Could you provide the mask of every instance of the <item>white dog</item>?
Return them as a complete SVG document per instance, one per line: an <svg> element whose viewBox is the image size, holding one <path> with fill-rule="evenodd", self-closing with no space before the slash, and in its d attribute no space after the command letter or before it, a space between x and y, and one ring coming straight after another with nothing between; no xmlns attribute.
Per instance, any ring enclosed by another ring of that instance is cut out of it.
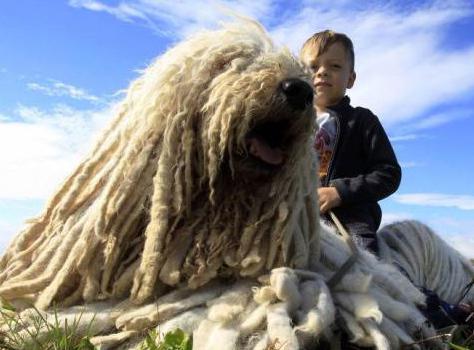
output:
<svg viewBox="0 0 474 350"><path fill-rule="evenodd" d="M352 254L346 241L319 223L316 190L316 163L310 139L315 127L311 88L308 77L296 59L286 50L276 48L258 23L247 21L214 32L202 33L178 45L156 60L130 87L118 114L88 157L81 163L47 204L44 213L20 233L0 261L0 296L21 309L31 303L46 311L54 304L65 308L59 311L60 320L80 318L78 333L84 331L93 316L92 342L103 347L134 348L143 340L144 331L155 328L164 331L179 327L194 335L194 349L263 349L278 342L286 349L304 349L334 338L332 331L343 327L355 344L373 345L380 349L393 349L434 334L417 308L426 298L396 268L382 263L363 251L347 274L330 289L326 283Z"/></svg>

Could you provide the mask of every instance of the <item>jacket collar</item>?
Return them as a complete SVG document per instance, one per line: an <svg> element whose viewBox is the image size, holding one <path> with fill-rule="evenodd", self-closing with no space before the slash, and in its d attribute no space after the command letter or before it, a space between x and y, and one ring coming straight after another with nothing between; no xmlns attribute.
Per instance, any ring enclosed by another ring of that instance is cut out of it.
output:
<svg viewBox="0 0 474 350"><path fill-rule="evenodd" d="M346 111L350 109L350 99L347 95L343 97L340 102L335 105L327 107L329 109L335 112L339 115L341 115L345 114Z"/></svg>

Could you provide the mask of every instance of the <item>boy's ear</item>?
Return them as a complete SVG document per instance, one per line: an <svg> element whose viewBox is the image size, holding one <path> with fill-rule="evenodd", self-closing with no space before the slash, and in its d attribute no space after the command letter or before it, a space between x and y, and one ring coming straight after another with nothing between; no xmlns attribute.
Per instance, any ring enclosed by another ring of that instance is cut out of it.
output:
<svg viewBox="0 0 474 350"><path fill-rule="evenodd" d="M349 78L347 86L348 89L352 88L356 79L356 75L355 71L352 71Z"/></svg>

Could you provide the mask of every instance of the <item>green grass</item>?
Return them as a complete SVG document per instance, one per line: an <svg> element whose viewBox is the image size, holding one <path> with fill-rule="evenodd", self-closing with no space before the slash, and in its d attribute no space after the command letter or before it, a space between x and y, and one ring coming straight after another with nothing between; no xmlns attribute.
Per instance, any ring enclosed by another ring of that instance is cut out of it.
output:
<svg viewBox="0 0 474 350"><path fill-rule="evenodd" d="M60 322L56 312L53 313L52 321L45 318L41 312L36 309L32 316L26 320L22 319L12 306L2 301L0 305L0 326L4 326L5 331L0 331L0 350L97 350L90 341L90 330L94 321L92 320L84 336L77 336L77 330L81 315L70 324ZM149 331L141 345L141 350L192 350L192 338L181 330L177 329L164 335L162 339L156 330ZM453 350L474 350L474 335L473 330L466 326L459 326L454 328L451 335L443 341ZM19 329L26 329L28 330L20 333Z"/></svg>
<svg viewBox="0 0 474 350"><path fill-rule="evenodd" d="M63 325L59 320L56 310L53 314L53 320L51 321L45 318L41 312L35 308L32 317L27 320L22 319L12 306L4 301L0 302L0 326L4 326L5 331L0 331L0 350L96 350L96 348L90 341L90 330L94 321L92 320L84 336L78 336L77 331L81 315L70 324L65 321ZM145 339L141 345L141 350L192 350L192 338L181 330L177 329L168 333L161 340L157 330L152 330L146 335ZM20 333L21 329L27 330Z"/></svg>
<svg viewBox="0 0 474 350"><path fill-rule="evenodd" d="M458 326L452 334L451 339L448 343L451 349L456 350L474 350L474 330L466 325L462 326Z"/></svg>
<svg viewBox="0 0 474 350"><path fill-rule="evenodd" d="M34 308L34 313L28 320L24 320L11 306L2 302L3 306L0 310L0 324L5 326L6 330L0 336L0 348L8 350L93 350L96 348L90 343L88 335L93 322L90 323L85 336L78 336L77 331L81 316L74 320L71 324L66 321L62 325L55 311L53 315L53 321L47 320L40 311Z"/></svg>
<svg viewBox="0 0 474 350"><path fill-rule="evenodd" d="M185 333L180 329L177 329L173 331L166 334L160 342L158 331L154 330L149 332L142 344L142 350L192 350L192 339L189 335Z"/></svg>

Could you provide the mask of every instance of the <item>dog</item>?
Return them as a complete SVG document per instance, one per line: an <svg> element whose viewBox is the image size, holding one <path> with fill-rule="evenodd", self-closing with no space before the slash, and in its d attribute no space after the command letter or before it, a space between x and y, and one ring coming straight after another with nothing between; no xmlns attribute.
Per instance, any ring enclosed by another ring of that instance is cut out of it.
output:
<svg viewBox="0 0 474 350"><path fill-rule="evenodd" d="M377 235L380 246L380 253L382 260L395 265L404 272L415 285L437 292L440 298L451 304L457 304L462 301L474 305L474 289L465 289L474 278L474 269L473 264L445 242L431 229L419 221L411 220L405 220L387 225L380 229ZM467 295L462 295L464 290Z"/></svg>
<svg viewBox="0 0 474 350"><path fill-rule="evenodd" d="M145 331L156 328L164 332L178 327L193 335L193 349L263 349L278 344L286 349L310 348L334 339L333 329L344 329L354 344L382 349L394 349L435 334L417 308L425 302L425 296L397 269L381 262L367 252L361 252L347 273L329 288L327 282L353 254L346 241L319 222L317 195L317 165L311 139L316 129L311 81L305 69L289 51L275 46L259 23L246 20L215 31L199 33L169 50L149 66L129 88L116 116L90 153L49 200L42 215L33 221L17 236L0 261L0 297L29 314L32 303L47 316L53 306L59 307L56 317L62 322L77 320L77 333L88 331L97 346L128 349L139 348Z"/></svg>

